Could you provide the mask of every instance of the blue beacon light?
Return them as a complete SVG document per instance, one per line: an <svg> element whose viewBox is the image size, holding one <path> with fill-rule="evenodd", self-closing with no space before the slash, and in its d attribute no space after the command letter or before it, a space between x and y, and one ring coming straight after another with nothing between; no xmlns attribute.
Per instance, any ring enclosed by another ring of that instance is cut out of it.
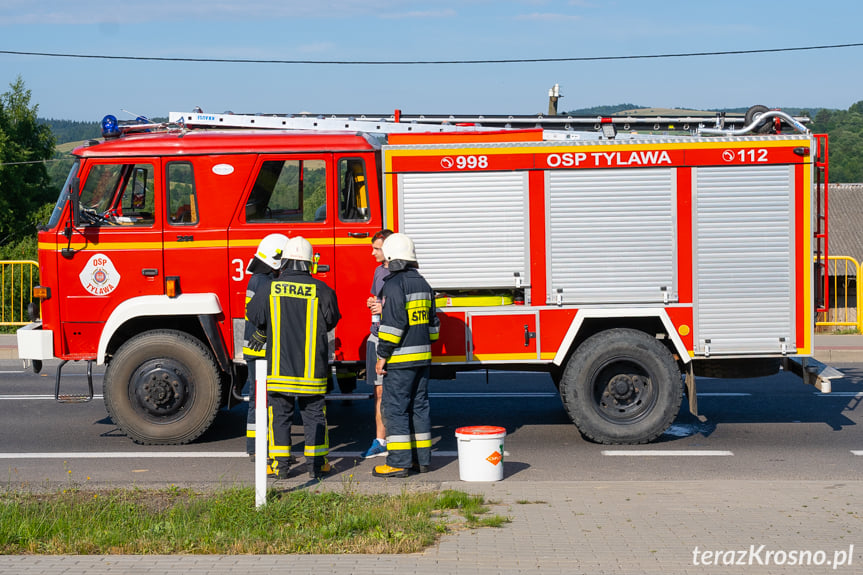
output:
<svg viewBox="0 0 863 575"><path fill-rule="evenodd" d="M116 117L109 114L104 117L101 122L101 127L103 138L111 138L118 137L120 133L119 125Z"/></svg>

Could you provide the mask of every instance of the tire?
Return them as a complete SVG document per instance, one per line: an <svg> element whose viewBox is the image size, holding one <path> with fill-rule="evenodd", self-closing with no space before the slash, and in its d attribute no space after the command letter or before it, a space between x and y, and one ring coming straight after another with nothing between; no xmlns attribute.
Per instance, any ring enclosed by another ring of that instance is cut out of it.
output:
<svg viewBox="0 0 863 575"><path fill-rule="evenodd" d="M104 380L104 400L109 416L135 443L154 445L175 445L189 443L203 434L211 425L219 409L221 396L221 379L214 360L209 350L198 340L182 332L170 330L159 330L145 333L134 337L121 346L106 369Z"/></svg>
<svg viewBox="0 0 863 575"><path fill-rule="evenodd" d="M641 331L620 328L603 331L589 338L579 346L568 362L561 378L560 393L565 408L573 422L584 437L595 442L605 444L638 444L650 442L663 433L673 422L679 411L683 393L682 377L677 364L669 350L657 339Z"/></svg>
<svg viewBox="0 0 863 575"><path fill-rule="evenodd" d="M744 121L747 126L770 109L762 105L756 105L749 108L745 114ZM762 134L773 133L773 128L772 121L767 120L754 128L753 132Z"/></svg>

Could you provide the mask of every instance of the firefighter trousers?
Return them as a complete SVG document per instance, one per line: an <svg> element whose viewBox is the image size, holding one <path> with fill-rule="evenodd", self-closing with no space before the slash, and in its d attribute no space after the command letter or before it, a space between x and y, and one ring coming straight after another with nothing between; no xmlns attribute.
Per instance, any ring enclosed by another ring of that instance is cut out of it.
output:
<svg viewBox="0 0 863 575"><path fill-rule="evenodd" d="M277 392L268 392L268 402L269 424L268 445L269 457L273 460L271 464L273 472L279 477L286 473L291 462L291 428L293 421L295 400L299 405L300 414L303 422L305 441L304 453L309 471L319 471L325 462L328 451L328 434L325 401L324 395L288 395Z"/></svg>
<svg viewBox="0 0 863 575"><path fill-rule="evenodd" d="M384 377L382 393L381 411L387 433L387 465L398 468L408 468L415 462L422 466L430 465L431 447L431 428L428 389L429 366L400 369L389 369Z"/></svg>

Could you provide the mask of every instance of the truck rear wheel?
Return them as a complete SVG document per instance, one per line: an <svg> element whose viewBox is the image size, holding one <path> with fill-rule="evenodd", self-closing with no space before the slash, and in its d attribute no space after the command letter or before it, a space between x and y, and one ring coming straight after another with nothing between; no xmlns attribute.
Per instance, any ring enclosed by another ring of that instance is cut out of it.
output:
<svg viewBox="0 0 863 575"><path fill-rule="evenodd" d="M680 409L683 387L680 371L670 351L658 340L643 332L630 329L613 329L593 335L580 345L568 362L560 380L560 394L568 414L583 436L595 442L606 444L635 444L646 443L656 438L670 426Z"/></svg>
<svg viewBox="0 0 863 575"><path fill-rule="evenodd" d="M106 370L104 378L104 401L110 417L134 442L141 444L164 445L185 444L199 437L210 427L219 409L221 394L221 380L214 360L208 349L196 339L182 332L170 330L160 330L145 333L132 338L119 348Z"/></svg>

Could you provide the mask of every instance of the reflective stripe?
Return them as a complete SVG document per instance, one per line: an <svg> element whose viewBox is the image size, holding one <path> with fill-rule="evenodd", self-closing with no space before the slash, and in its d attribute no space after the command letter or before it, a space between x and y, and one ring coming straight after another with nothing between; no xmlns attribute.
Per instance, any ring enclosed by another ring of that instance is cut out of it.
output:
<svg viewBox="0 0 863 575"><path fill-rule="evenodd" d="M265 357L266 353L266 345L261 350L257 351L251 349L244 345L243 350L243 354L246 355L256 357ZM244 342L245 344L249 342Z"/></svg>
<svg viewBox="0 0 863 575"><path fill-rule="evenodd" d="M313 380L305 380L298 378L291 378L271 376L267 378L267 391L289 394L306 395L324 395L326 392L327 382L326 378L322 378Z"/></svg>
<svg viewBox="0 0 863 575"><path fill-rule="evenodd" d="M406 310L424 308L431 308L431 300L427 299L414 299L416 300L406 301L405 308Z"/></svg>
<svg viewBox="0 0 863 575"><path fill-rule="evenodd" d="M412 445L417 448L430 448L432 444L431 438L426 440L418 440L414 442L412 442Z"/></svg>
<svg viewBox="0 0 863 575"><path fill-rule="evenodd" d="M316 350L317 318L317 299L313 299L306 305L306 331L305 335L306 339L305 352L305 378L310 379L314 378Z"/></svg>
<svg viewBox="0 0 863 575"><path fill-rule="evenodd" d="M273 444L274 438L272 422L273 422L273 416L272 405L267 405L267 419L268 433L267 437L268 447L268 454L272 448L273 450Z"/></svg>
<svg viewBox="0 0 863 575"><path fill-rule="evenodd" d="M395 363L417 361L426 360L430 360L432 356L430 345L422 345L420 346L411 346L396 349L388 361L388 363Z"/></svg>
<svg viewBox="0 0 863 575"><path fill-rule="evenodd" d="M388 451L403 451L411 450L412 446L411 442L393 442L388 439L386 447Z"/></svg>
<svg viewBox="0 0 863 575"><path fill-rule="evenodd" d="M412 436L418 441L421 440L431 440L431 434L430 432L426 432L424 433L417 433Z"/></svg>
<svg viewBox="0 0 863 575"><path fill-rule="evenodd" d="M386 334L396 338L399 340L404 336L404 330L391 326L385 325L381 325L379 329L379 338L381 334Z"/></svg>
<svg viewBox="0 0 863 575"><path fill-rule="evenodd" d="M387 439L387 446L392 442L403 443L408 443L411 439L411 435L388 435L386 439Z"/></svg>
<svg viewBox="0 0 863 575"><path fill-rule="evenodd" d="M405 294L406 306L408 306L408 302L425 301L429 307L433 298L431 293L425 292L414 292L416 293Z"/></svg>
<svg viewBox="0 0 863 575"><path fill-rule="evenodd" d="M409 346L398 348L394 353L394 355L423 353L431 351L431 345L417 345L415 346Z"/></svg>
<svg viewBox="0 0 863 575"><path fill-rule="evenodd" d="M271 446L268 451L271 458L280 457L290 457L291 453L291 446Z"/></svg>
<svg viewBox="0 0 863 575"><path fill-rule="evenodd" d="M379 334L379 340L389 342L397 345L401 340L401 336L396 336L380 331Z"/></svg>
<svg viewBox="0 0 863 575"><path fill-rule="evenodd" d="M309 457L321 456L325 456L329 454L329 449L328 445L321 445L317 446L306 446L304 449L304 456Z"/></svg>
<svg viewBox="0 0 863 575"><path fill-rule="evenodd" d="M407 354L393 354L388 361L389 364L399 363L403 363L415 361L431 360L432 356L431 350L425 353Z"/></svg>

